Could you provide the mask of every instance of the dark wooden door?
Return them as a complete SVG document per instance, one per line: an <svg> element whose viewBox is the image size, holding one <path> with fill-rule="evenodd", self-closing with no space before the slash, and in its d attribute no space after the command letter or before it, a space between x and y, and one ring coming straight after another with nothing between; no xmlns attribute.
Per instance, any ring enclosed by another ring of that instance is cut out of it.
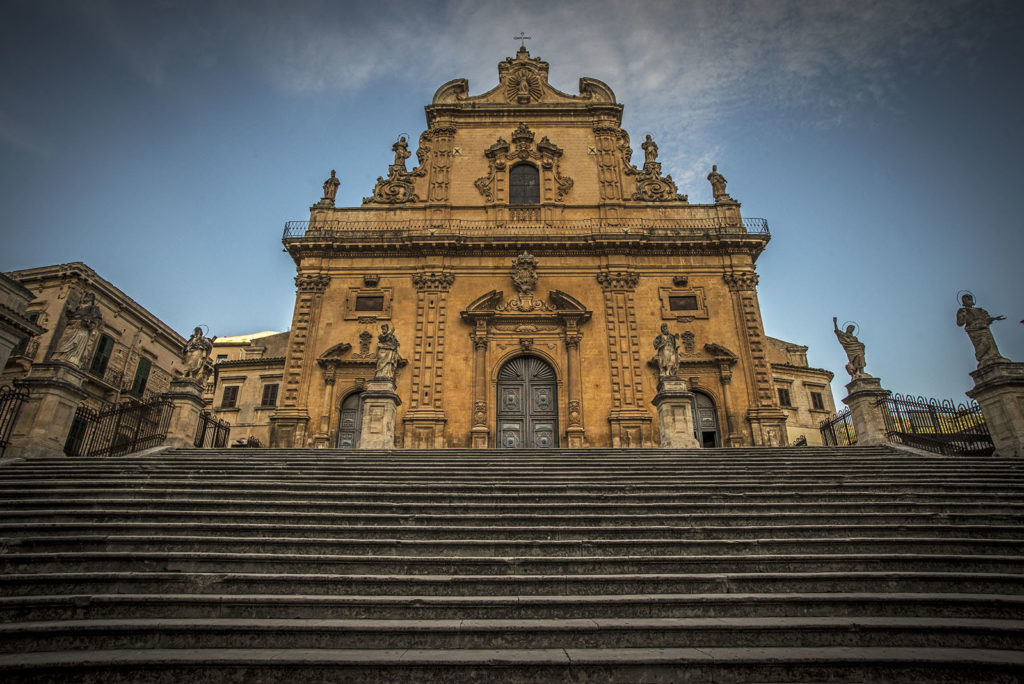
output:
<svg viewBox="0 0 1024 684"><path fill-rule="evenodd" d="M552 448L558 446L557 405L557 387L555 374L551 366L539 358L531 356L520 356L509 361L499 370L497 399L498 446L506 448Z"/></svg>
<svg viewBox="0 0 1024 684"><path fill-rule="evenodd" d="M707 395L700 392L694 392L693 417L696 435L703 448L715 448L721 445L717 421L717 413L713 400Z"/></svg>
<svg viewBox="0 0 1024 684"><path fill-rule="evenodd" d="M341 406L337 443L338 448L354 449L357 445L361 431L361 394L357 392L346 397Z"/></svg>

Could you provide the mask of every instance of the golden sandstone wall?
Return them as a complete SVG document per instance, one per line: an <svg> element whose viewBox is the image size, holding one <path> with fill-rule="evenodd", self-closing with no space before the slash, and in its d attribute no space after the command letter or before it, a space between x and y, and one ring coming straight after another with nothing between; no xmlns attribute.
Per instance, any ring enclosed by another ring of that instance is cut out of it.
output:
<svg viewBox="0 0 1024 684"><path fill-rule="evenodd" d="M785 444L785 414L778 407L756 293L755 261L769 239L761 223L741 219L740 206L725 191L725 179L713 172L714 205L691 205L661 169L654 140L642 142L643 166L633 164L629 137L620 127L622 108L606 84L581 78L579 97L559 92L547 84L547 65L523 50L499 65L499 86L475 97L462 79L443 85L427 110L428 128L419 139L416 167L408 168L409 141L399 140L393 148L394 160L360 208L334 208L337 179L329 179L308 223L289 225L283 242L297 264L297 295L279 405L272 419L271 441L277 446L334 446L341 402L372 378L380 323L394 325L406 364L397 372L398 447L482 447L501 445L496 423L498 374L504 363L525 353L546 360L556 372L558 446L656 447L656 414L651 404L658 387L652 342L663 324L680 336L680 376L711 403L708 426L717 423L717 445ZM512 169L523 163L535 169L539 188L534 199L511 202Z"/></svg>

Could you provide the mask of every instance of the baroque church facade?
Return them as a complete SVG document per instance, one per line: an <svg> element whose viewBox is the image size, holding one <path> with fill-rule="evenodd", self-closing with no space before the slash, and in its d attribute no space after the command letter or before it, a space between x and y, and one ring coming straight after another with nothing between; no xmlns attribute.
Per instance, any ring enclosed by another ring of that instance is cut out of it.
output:
<svg viewBox="0 0 1024 684"><path fill-rule="evenodd" d="M360 207L335 207L338 180L333 171L307 221L287 223L283 241L296 266L297 294L276 409L269 418L272 447L355 447L364 419L360 396L375 373L376 344L385 324L401 343L394 388L400 400L394 431L397 448L473 447L658 447L657 415L651 402L658 390L658 368L652 342L664 329L678 341L679 376L693 393L697 440L704 446L786 445L788 413L781 407L758 301L755 264L770 238L765 220L744 218L716 168L711 171L714 204L691 204L662 170L650 135L641 145L644 160L635 164L628 134L621 128L622 106L606 83L581 77L578 96L561 92L548 84L548 65L523 49L498 65L499 84L484 94L470 96L465 78L442 84L426 109L427 128L419 137L415 166L409 166L409 142L402 137L393 145L394 160ZM825 388L832 374L821 370Z"/></svg>

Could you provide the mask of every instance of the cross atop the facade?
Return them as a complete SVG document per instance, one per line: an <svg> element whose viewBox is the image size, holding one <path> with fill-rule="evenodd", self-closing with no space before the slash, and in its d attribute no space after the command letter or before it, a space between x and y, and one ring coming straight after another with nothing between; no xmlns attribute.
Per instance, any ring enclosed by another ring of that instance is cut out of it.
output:
<svg viewBox="0 0 1024 684"><path fill-rule="evenodd" d="M514 36L514 39L521 40L521 48L525 50L525 40L533 39L531 37L525 36L525 32L521 31L519 36Z"/></svg>

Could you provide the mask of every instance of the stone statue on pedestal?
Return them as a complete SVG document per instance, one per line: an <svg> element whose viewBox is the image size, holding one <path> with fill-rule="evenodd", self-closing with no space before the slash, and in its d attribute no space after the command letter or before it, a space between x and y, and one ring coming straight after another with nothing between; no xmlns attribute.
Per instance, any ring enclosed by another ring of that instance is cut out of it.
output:
<svg viewBox="0 0 1024 684"><path fill-rule="evenodd" d="M395 153L395 157L393 166L397 171L406 172L406 161L411 155L408 150L408 145L404 136L401 136L397 142L393 144L392 148Z"/></svg>
<svg viewBox="0 0 1024 684"><path fill-rule="evenodd" d="M206 369L208 358L213 348L213 342L216 338L208 338L204 336L201 327L195 327L192 335L185 345L182 352L184 376L200 382L205 382L207 375Z"/></svg>
<svg viewBox="0 0 1024 684"><path fill-rule="evenodd" d="M394 381L400 359L398 351L399 343L392 329L390 331L387 323L381 325L381 333L378 337L375 377Z"/></svg>
<svg viewBox="0 0 1024 684"><path fill-rule="evenodd" d="M653 141L652 136L648 134L645 141L640 145L644 153L645 161L645 165L656 162L658 153L658 145Z"/></svg>
<svg viewBox="0 0 1024 684"><path fill-rule="evenodd" d="M102 315L99 308L95 303L95 295L91 292L86 292L80 303L77 307L69 307L66 313L67 323L62 337L57 349L51 356L52 360L65 362L75 366L80 366L92 332L102 324Z"/></svg>
<svg viewBox="0 0 1024 684"><path fill-rule="evenodd" d="M836 336L848 357L848 364L844 367L852 379L869 376L864 370L866 366L865 355L865 346L854 333L855 325L847 325L845 332L838 327L837 317L833 317L834 331Z"/></svg>
<svg viewBox="0 0 1024 684"><path fill-rule="evenodd" d="M724 176L717 171L717 165L713 165L712 170L708 175L707 179L712 186L713 196L716 201L732 199L726 192L727 181Z"/></svg>
<svg viewBox="0 0 1024 684"><path fill-rule="evenodd" d="M961 299L963 306L957 311L956 322L958 326L964 327L975 349L975 354L979 367L983 364L1004 359L1000 354L990 328L991 323L1000 320L1005 320L1005 316L1000 315L993 317L984 309L974 306L974 297L970 294L964 294Z"/></svg>
<svg viewBox="0 0 1024 684"><path fill-rule="evenodd" d="M659 379L664 378L677 378L679 365L678 350L678 334L669 333L667 324L662 324L660 333L654 340L653 344L657 352L657 358Z"/></svg>
<svg viewBox="0 0 1024 684"><path fill-rule="evenodd" d="M323 183L323 197L321 201L324 204L330 206L334 206L337 192L340 185L340 181L336 176L336 171L332 168L330 177Z"/></svg>

